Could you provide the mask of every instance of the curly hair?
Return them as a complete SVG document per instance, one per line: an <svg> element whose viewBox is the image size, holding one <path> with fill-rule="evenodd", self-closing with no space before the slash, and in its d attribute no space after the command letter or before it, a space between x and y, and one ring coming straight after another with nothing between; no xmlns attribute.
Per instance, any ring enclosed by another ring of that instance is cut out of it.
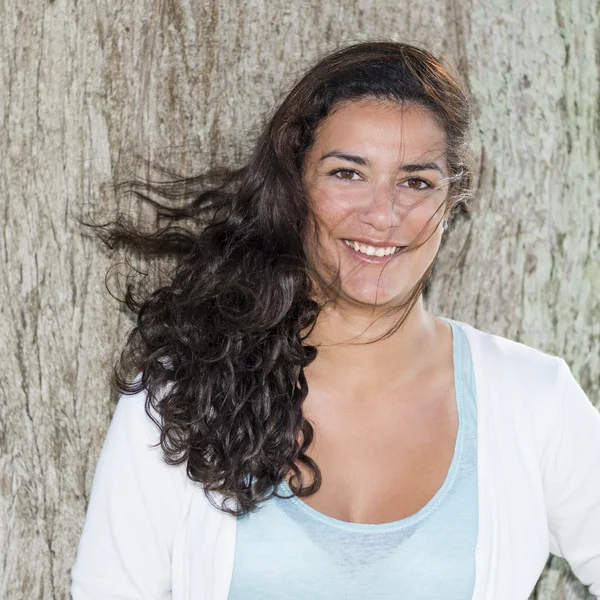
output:
<svg viewBox="0 0 600 600"><path fill-rule="evenodd" d="M305 235L312 221L310 203L302 184L303 159L313 143L318 127L341 102L370 98L414 104L426 108L446 133L446 156L451 176L445 214L472 195L472 170L468 149L470 106L465 85L449 65L425 50L406 44L382 41L355 44L327 55L304 74L267 122L243 168L224 169L166 183L131 181L120 184L142 201L150 202L167 224L150 233L141 231L122 215L105 225L92 225L110 247L121 244L150 255L175 258L177 264L167 283L143 295L134 282L129 284L124 302L138 317L114 371L116 387L123 394L147 392L146 411L161 429L160 442L167 464L186 464L189 479L201 483L209 500L221 510L237 516L253 511L260 503L277 494L277 485L291 471L291 490L302 498L318 491L322 478L317 464L306 454L315 434L312 425L303 417L302 406L309 390L303 369L317 357L317 348L305 342L324 306L315 293L319 276L305 254ZM426 286L433 264L410 294L413 303ZM305 486L299 464L305 465L314 483ZM225 501L217 505L210 492L218 492Z"/></svg>

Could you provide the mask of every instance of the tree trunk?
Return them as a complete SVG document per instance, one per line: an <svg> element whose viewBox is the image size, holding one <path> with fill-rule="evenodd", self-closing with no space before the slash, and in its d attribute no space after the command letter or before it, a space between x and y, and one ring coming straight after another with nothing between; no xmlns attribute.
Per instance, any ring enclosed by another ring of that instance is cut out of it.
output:
<svg viewBox="0 0 600 600"><path fill-rule="evenodd" d="M3 599L68 598L69 579L96 461L114 405L108 386L110 370L132 322L105 291L105 273L120 258L109 254L69 216L71 209L89 201L102 211L117 206L110 181L123 173L124 158L138 155L187 176L224 161L241 162L266 114L297 75L319 55L343 43L384 37L425 44L458 64L472 91L475 117L474 150L478 158L480 190L469 214L459 215L449 233L426 299L430 310L562 356L594 402L600 400L600 251L600 155L598 145L599 70L599 2L592 0L538 0L534 2L446 0L359 0L352 2L261 0L140 0L136 2L56 0L33 2L4 1L0 10L2 56L0 94L2 164L0 182L4 234L0 250L5 271L0 279L0 393L0 584ZM553 558L537 589L535 598L587 598L563 562Z"/></svg>

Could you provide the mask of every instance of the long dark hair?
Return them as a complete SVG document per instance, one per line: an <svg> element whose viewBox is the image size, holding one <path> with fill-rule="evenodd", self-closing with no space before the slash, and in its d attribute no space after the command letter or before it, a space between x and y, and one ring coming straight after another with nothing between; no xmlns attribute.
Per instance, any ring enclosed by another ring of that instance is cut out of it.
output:
<svg viewBox="0 0 600 600"><path fill-rule="evenodd" d="M138 316L114 372L118 391L129 394L147 390L147 412L161 428L160 442L168 464L186 464L188 477L202 484L209 499L216 505L209 492L219 492L225 500L218 508L237 516L247 513L277 492L277 484L291 471L293 492L304 498L320 487L321 475L317 464L305 453L313 440L313 426L303 417L302 404L309 391L303 369L316 358L317 350L305 341L324 304L316 300L315 283L320 280L305 254L304 237L312 221L310 206L301 178L304 157L313 143L317 127L341 101L370 98L408 103L426 108L447 134L446 156L450 174L445 213L467 200L472 192L472 169L467 151L470 110L465 86L449 65L424 50L405 43L373 42L349 46L326 56L305 73L268 121L245 165L161 184L131 180L120 186L153 206L163 225L153 232L142 232L123 216L94 228L109 246L123 244L143 253L174 258L177 264L167 282L144 294L131 282L124 301ZM426 285L432 266L413 289L410 300L413 304ZM312 474L312 485L304 485L299 463Z"/></svg>

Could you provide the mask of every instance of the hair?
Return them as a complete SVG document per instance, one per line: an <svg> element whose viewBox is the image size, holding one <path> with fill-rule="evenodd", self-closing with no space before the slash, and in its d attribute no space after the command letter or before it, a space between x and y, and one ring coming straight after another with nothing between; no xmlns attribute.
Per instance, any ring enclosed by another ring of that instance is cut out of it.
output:
<svg viewBox="0 0 600 600"><path fill-rule="evenodd" d="M157 259L166 257L176 262L167 282L144 293L139 282L129 281L124 303L138 316L115 368L114 379L118 392L131 395L146 390L146 412L160 428L160 442L167 464L185 464L189 479L201 483L208 498L219 509L237 516L246 514L277 493L277 485L291 471L290 489L301 498L315 493L322 483L318 465L306 454L315 432L301 410L309 389L303 369L317 357L317 348L305 342L325 303L317 300L320 278L305 252L305 235L314 219L302 179L303 159L314 143L318 128L340 103L362 99L390 100L427 109L446 134L449 192L443 209L446 215L472 195L472 168L468 151L470 107L465 84L450 66L427 51L409 44L389 42L365 42L345 47L326 56L305 72L269 119L242 168L220 168L195 177L164 182L128 181L118 187L151 204L163 225L144 233L122 214L109 223L91 225L110 248L120 244ZM412 291L408 303L411 308L427 284L433 263ZM300 463L311 473L312 483L305 486ZM211 492L220 493L224 502L216 504ZM388 334L400 328L400 320Z"/></svg>

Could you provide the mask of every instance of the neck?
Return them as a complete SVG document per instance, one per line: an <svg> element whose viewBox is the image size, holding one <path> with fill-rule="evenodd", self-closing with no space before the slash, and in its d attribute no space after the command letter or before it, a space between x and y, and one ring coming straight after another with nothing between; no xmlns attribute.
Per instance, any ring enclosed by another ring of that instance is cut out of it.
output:
<svg viewBox="0 0 600 600"><path fill-rule="evenodd" d="M389 382L409 381L420 373L427 363L435 346L437 328L435 316L425 310L421 295L406 317L401 327L391 337L368 344L364 343L377 339L390 330L403 315L397 314L387 318L380 318L374 324L372 315L357 311L343 310L336 308L321 314L307 342L317 347L319 356L305 370L307 378L317 381L326 381L341 391L358 394L383 390Z"/></svg>

